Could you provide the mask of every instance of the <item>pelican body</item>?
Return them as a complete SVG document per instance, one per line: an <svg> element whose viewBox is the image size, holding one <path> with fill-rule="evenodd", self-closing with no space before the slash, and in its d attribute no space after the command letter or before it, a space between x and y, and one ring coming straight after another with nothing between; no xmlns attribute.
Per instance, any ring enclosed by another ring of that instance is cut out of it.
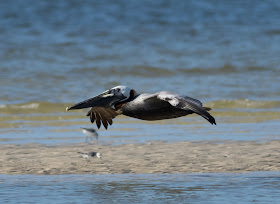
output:
<svg viewBox="0 0 280 204"><path fill-rule="evenodd" d="M195 113L201 116L211 123L216 125L215 119L208 112L212 108L204 107L199 100L189 97L170 92L163 91L152 94L148 93L138 94L136 91L125 86L120 85L112 88L94 97L66 108L66 110L89 108L91 108L87 114L89 116L92 123L96 122L98 129L101 127L101 122L107 130L108 124L112 125L113 123L112 119L121 114L138 119L151 121L175 118L185 116L189 114Z"/></svg>

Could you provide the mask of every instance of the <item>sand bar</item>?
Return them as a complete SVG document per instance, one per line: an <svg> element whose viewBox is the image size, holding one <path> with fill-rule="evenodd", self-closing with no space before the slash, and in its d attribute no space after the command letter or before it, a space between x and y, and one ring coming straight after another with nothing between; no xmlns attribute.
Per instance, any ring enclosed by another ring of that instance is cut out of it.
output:
<svg viewBox="0 0 280 204"><path fill-rule="evenodd" d="M176 173L231 172L266 171L280 171L280 140L259 143L254 141L236 142L235 141L220 143L210 142L181 142L173 143L159 142L143 144L126 144L114 146L110 145L84 144L53 146L47 146L38 144L16 145L0 145L0 174L36 174L41 175L50 174L54 175L61 174L114 174L135 173L139 174L154 173ZM96 151L102 153L102 159L96 158L92 158L89 163L84 159L79 157L78 152L86 152L89 151Z"/></svg>

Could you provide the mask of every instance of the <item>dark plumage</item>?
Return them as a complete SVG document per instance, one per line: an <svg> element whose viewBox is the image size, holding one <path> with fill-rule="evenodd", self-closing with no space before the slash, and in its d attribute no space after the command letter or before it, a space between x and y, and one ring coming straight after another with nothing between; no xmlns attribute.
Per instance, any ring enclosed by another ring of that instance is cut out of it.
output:
<svg viewBox="0 0 280 204"><path fill-rule="evenodd" d="M152 94L137 94L134 90L124 86L117 86L98 95L93 98L87 100L74 105L66 110L86 108L91 107L91 108L87 114L89 116L92 123L96 121L97 127L100 128L102 123L105 128L108 129L108 124L112 125L113 121L112 119L121 114L139 119L152 121L153 120L159 120L175 118L194 113L200 115L211 123L216 125L215 119L207 111L211 110L211 108L203 107L201 102L199 100L173 93L164 91Z"/></svg>

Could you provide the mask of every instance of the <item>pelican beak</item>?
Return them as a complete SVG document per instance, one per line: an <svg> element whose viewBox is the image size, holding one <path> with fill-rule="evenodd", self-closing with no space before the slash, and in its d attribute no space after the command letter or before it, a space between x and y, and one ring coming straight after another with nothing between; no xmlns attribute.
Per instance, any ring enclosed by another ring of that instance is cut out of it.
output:
<svg viewBox="0 0 280 204"><path fill-rule="evenodd" d="M99 107L109 108L113 106L116 103L126 98L120 93L116 92L113 90L108 90L94 97L78 103L70 107L67 107L66 110L67 111L74 109L81 109L98 106Z"/></svg>

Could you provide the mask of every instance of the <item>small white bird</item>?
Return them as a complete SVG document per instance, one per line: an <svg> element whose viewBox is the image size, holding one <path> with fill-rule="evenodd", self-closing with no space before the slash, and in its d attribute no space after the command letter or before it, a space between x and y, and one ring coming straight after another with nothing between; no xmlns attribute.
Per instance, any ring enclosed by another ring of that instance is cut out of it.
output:
<svg viewBox="0 0 280 204"><path fill-rule="evenodd" d="M82 157L89 161L90 159L94 157L101 158L101 153L97 152L86 152L88 153L80 152L76 152L82 156L80 157Z"/></svg>
<svg viewBox="0 0 280 204"><path fill-rule="evenodd" d="M86 140L86 142L93 140L94 137L97 141L98 139L98 134L96 130L92 128L83 128L81 127L82 130L85 135L87 135Z"/></svg>

